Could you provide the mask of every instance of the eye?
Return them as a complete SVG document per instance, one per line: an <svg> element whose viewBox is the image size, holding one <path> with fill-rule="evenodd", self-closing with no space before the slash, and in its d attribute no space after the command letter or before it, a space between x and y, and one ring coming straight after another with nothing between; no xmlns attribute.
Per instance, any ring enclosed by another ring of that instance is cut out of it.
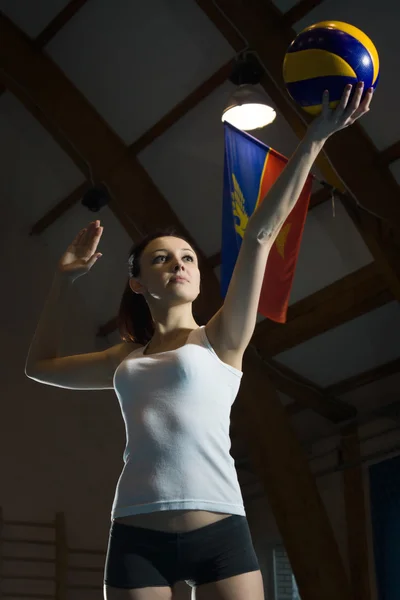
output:
<svg viewBox="0 0 400 600"><path fill-rule="evenodd" d="M160 258L166 258L166 256L164 255L160 255L156 257L153 262L159 261L157 260ZM194 259L192 255L185 255L184 258L190 258L193 263Z"/></svg>

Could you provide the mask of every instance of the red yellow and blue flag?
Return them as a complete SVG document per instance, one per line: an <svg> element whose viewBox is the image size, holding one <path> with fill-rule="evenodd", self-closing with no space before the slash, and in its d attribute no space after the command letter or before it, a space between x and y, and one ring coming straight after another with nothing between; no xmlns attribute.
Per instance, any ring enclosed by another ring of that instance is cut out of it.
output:
<svg viewBox="0 0 400 600"><path fill-rule="evenodd" d="M221 265L221 295L225 298L244 236L249 218L263 201L267 193L286 165L289 159L247 134L225 122L225 146ZM282 226L268 256L258 310L263 316L280 323L286 322L286 315L303 231L307 214L311 191L312 179L310 174L296 204Z"/></svg>

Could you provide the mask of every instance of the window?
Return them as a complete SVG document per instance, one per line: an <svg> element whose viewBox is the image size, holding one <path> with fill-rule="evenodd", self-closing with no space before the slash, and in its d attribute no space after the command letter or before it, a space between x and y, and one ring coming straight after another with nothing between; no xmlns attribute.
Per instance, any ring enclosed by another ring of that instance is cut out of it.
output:
<svg viewBox="0 0 400 600"><path fill-rule="evenodd" d="M400 577L399 565L400 561L400 455L369 466L370 499L373 536L373 546L376 570L376 577L379 597L388 600L395 600L399 599Z"/></svg>
<svg viewBox="0 0 400 600"><path fill-rule="evenodd" d="M283 546L276 546L273 551L273 567L274 589L274 600L301 600L293 572L290 564L289 559Z"/></svg>

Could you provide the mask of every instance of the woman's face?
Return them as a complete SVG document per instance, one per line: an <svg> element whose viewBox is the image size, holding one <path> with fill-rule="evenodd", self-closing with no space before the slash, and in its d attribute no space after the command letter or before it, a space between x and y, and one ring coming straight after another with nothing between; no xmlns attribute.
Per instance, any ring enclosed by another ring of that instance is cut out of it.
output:
<svg viewBox="0 0 400 600"><path fill-rule="evenodd" d="M170 303L194 302L200 292L200 274L197 257L194 251L186 241L176 237L166 236L152 240L145 249L140 258L141 276L130 286L135 285L134 291L142 291L145 295L158 300L166 299ZM171 279L176 276L182 277L184 281L174 283Z"/></svg>

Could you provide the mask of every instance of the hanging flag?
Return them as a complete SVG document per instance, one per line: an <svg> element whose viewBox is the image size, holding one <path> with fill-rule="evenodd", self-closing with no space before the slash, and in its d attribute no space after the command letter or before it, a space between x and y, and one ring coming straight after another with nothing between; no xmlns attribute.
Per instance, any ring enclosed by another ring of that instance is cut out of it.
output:
<svg viewBox="0 0 400 600"><path fill-rule="evenodd" d="M288 162L287 158L245 133L225 122L225 155L222 226L221 275L221 295L225 298L237 259L248 221ZM312 178L310 174L297 202L283 225L269 253L261 292L258 310L263 316L280 323L285 323L291 289L311 193Z"/></svg>

